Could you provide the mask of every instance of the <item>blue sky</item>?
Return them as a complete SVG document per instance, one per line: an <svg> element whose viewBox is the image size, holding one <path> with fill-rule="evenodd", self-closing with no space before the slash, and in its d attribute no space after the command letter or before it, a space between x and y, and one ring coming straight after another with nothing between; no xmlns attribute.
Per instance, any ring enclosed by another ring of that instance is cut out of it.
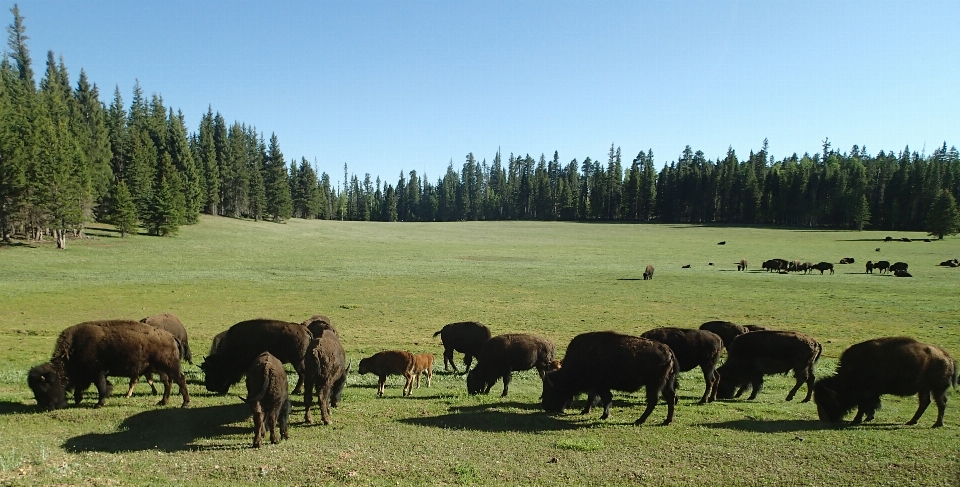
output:
<svg viewBox="0 0 960 487"><path fill-rule="evenodd" d="M712 158L723 157L731 145L742 159L768 139L774 157L819 150L825 136L841 151L859 143L870 151L933 148L960 143L960 2L884 1L863 2L771 1L502 1L315 1L309 2L195 1L133 2L28 0L19 2L36 73L41 76L48 49L63 56L74 83L82 67L108 103L117 85L128 105L136 78L147 93L161 93L167 106L182 110L192 131L209 105L227 119L253 124L268 137L275 132L287 160L305 157L339 181L346 162L352 174L369 173L395 185L401 171L416 170L436 181L451 160L458 171L467 153L491 162L496 152L552 156L555 149L564 163L589 156L605 162L611 142L622 148L625 166L642 150L652 149L658 165L676 159L686 144Z"/></svg>

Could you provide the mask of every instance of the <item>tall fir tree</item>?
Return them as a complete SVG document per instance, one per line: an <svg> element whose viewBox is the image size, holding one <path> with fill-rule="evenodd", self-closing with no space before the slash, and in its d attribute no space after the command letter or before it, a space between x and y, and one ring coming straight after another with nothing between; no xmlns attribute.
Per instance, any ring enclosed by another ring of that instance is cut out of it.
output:
<svg viewBox="0 0 960 487"><path fill-rule="evenodd" d="M925 231L941 240L945 236L960 233L960 211L957 206L956 200L949 190L942 189L933 202L929 210L925 223Z"/></svg>
<svg viewBox="0 0 960 487"><path fill-rule="evenodd" d="M138 220L136 206L128 189L124 181L121 179L116 182L113 191L111 210L109 220L116 228L120 233L121 238L125 238L128 234L136 231Z"/></svg>

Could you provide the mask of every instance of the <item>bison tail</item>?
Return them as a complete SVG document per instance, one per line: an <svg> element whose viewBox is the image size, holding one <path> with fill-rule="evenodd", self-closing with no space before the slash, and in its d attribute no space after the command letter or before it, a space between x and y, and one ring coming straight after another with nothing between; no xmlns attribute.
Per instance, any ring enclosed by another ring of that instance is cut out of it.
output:
<svg viewBox="0 0 960 487"><path fill-rule="evenodd" d="M817 343L817 350L815 356L813 360L813 364L816 364L821 356L822 352L822 346L818 341Z"/></svg>
<svg viewBox="0 0 960 487"><path fill-rule="evenodd" d="M960 365L955 359L954 364L954 369L952 379L952 385L955 390L960 388L960 373Z"/></svg>
<svg viewBox="0 0 960 487"><path fill-rule="evenodd" d="M440 330L436 332L433 335L433 337L436 337L441 334L442 330Z"/></svg>

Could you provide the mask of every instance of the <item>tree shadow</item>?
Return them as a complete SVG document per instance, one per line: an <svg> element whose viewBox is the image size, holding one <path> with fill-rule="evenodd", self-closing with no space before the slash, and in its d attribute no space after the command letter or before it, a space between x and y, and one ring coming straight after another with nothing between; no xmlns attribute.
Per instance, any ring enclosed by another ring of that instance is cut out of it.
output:
<svg viewBox="0 0 960 487"><path fill-rule="evenodd" d="M494 410L483 410L472 413L458 412L429 417L406 418L399 420L401 423L445 429L493 432L537 432L575 429L580 426L559 420L543 412L529 413L523 413Z"/></svg>
<svg viewBox="0 0 960 487"><path fill-rule="evenodd" d="M751 419L737 420L713 423L700 423L699 426L710 428L766 433L778 433L838 429L839 425L815 420L773 420L767 421Z"/></svg>
<svg viewBox="0 0 960 487"><path fill-rule="evenodd" d="M234 404L201 408L164 408L147 411L130 416L120 423L116 432L103 434L99 433L85 434L66 440L62 446L66 450L72 452L87 452L91 451L109 453L152 450L168 452L241 448L234 443L218 445L198 445L194 443L199 439L250 432L252 427L229 426L252 416L248 406L244 404Z"/></svg>
<svg viewBox="0 0 960 487"><path fill-rule="evenodd" d="M19 241L15 241L5 242L0 241L0 248L26 247L27 248L37 248L36 246L29 243Z"/></svg>
<svg viewBox="0 0 960 487"><path fill-rule="evenodd" d="M38 412L43 412L35 405L28 405L20 402L4 401L0 401L0 415L19 414Z"/></svg>

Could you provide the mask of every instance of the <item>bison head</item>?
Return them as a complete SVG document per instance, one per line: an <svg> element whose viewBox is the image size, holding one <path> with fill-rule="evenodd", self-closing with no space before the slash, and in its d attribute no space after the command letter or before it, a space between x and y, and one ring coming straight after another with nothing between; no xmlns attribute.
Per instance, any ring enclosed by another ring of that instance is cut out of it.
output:
<svg viewBox="0 0 960 487"><path fill-rule="evenodd" d="M39 408L42 410L52 410L67 407L65 382L56 371L52 363L48 362L34 367L29 371L27 379L29 387L33 392Z"/></svg>
<svg viewBox="0 0 960 487"><path fill-rule="evenodd" d="M834 423L842 421L844 415L851 411L856 406L856 399L845 393L845 389L838 376L833 376L824 379L818 380L814 387L814 401L817 406L818 416L821 421Z"/></svg>
<svg viewBox="0 0 960 487"><path fill-rule="evenodd" d="M361 375L372 372L370 365L369 358L364 358L359 361L358 368L358 373Z"/></svg>
<svg viewBox="0 0 960 487"><path fill-rule="evenodd" d="M484 378L482 363L478 363L476 367L468 373L466 381L467 384L468 394L475 395L489 390L487 382Z"/></svg>
<svg viewBox="0 0 960 487"><path fill-rule="evenodd" d="M567 391L566 385L567 381L565 370L561 368L555 371L546 373L543 378L543 386L541 398L543 409L548 412L555 413L561 413L567 408L571 406L574 394Z"/></svg>
<svg viewBox="0 0 960 487"><path fill-rule="evenodd" d="M717 381L717 398L722 399L732 399L737 389L747 383L746 378L739 373L736 367L732 367L729 361L715 371L720 375Z"/></svg>
<svg viewBox="0 0 960 487"><path fill-rule="evenodd" d="M207 357L201 366L205 376L204 383L207 390L213 392L221 394L226 394L231 386L237 383L242 379L245 369L250 364L235 364L236 360L221 354L214 354Z"/></svg>

